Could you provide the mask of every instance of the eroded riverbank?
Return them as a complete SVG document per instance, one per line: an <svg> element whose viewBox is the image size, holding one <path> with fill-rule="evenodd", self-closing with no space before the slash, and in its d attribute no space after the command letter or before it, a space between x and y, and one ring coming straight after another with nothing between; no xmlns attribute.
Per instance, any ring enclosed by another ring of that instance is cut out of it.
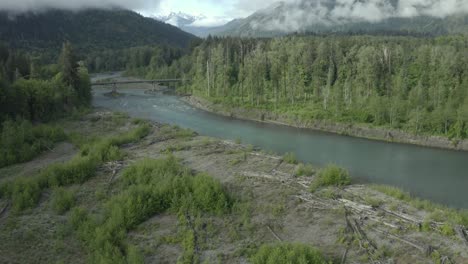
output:
<svg viewBox="0 0 468 264"><path fill-rule="evenodd" d="M371 127L362 125L344 124L328 121L303 122L297 120L293 120L289 117L285 115L280 115L265 111L253 109L247 109L232 107L228 107L224 105L216 104L202 98L194 96L185 96L183 100L193 106L201 109L228 117L287 126L299 128L303 128L332 133L349 136L389 142L398 143L409 144L427 147L463 151L468 151L468 140L455 141L442 137L438 136L416 135L399 130L382 128Z"/></svg>
<svg viewBox="0 0 468 264"><path fill-rule="evenodd" d="M352 185L344 187L324 187L312 193L309 186L315 182L320 168L315 167L305 175L299 176L298 169L302 166L289 159L242 144L199 135L192 131L158 123L152 121L149 133L140 141L122 146L123 156L114 161L106 162L98 167L96 175L84 183L65 186L66 190L74 193L76 207L82 208L98 219L104 215L105 204L120 193L125 170L145 159L162 159L173 156L193 172L207 174L220 182L228 194L236 201L237 206L227 215L204 214L197 217L193 230L195 238L193 252L200 262L248 263L249 257L262 244L286 242L302 243L316 247L335 263L437 263L448 259L454 263L464 263L468 262L466 230L461 224L463 214L424 202L403 201L378 190L369 185ZM4 198L0 199L0 223L5 227L0 230L0 255L3 261L28 263L65 261L86 262L89 256L86 248L75 233L68 228L71 213L57 214L51 208L52 190L45 190L37 207L18 214L11 210L11 202ZM190 250L180 236L186 233L186 228L176 214L169 212L152 216L127 232L125 241L138 249L143 254L145 262L175 263ZM66 121L63 125L66 131L73 132L75 142L106 135L115 135L129 131L146 121L101 109L75 120ZM9 172L8 180L20 177L34 178L44 166L64 161L48 153L26 164L27 170L1 169L0 173ZM69 159L76 153L76 148L67 148L71 153L60 155Z"/></svg>

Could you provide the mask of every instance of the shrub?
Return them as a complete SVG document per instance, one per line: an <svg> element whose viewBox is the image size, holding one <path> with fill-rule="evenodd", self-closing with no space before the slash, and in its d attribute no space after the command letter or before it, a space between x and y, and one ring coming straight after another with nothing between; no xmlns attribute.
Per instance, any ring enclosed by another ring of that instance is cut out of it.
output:
<svg viewBox="0 0 468 264"><path fill-rule="evenodd" d="M324 264L328 263L319 251L309 246L300 244L290 244L282 243L284 244L270 245L263 245L250 259L252 264L265 264L288 263L297 263L320 264Z"/></svg>
<svg viewBox="0 0 468 264"><path fill-rule="evenodd" d="M300 164L296 169L294 173L294 176L298 177L303 176L312 176L314 173L315 172L312 165L308 164L309 165Z"/></svg>
<svg viewBox="0 0 468 264"><path fill-rule="evenodd" d="M60 187L78 183L82 183L94 176L98 166L107 161L121 158L122 155L117 146L139 140L151 131L149 125L145 124L129 132L110 138L106 138L89 145L84 146L80 154L76 155L71 161L64 163L51 165L40 172L38 176L27 180L24 179L16 180L11 183L5 183L0 186L0 194L3 196L11 196L13 202L13 206L18 210L22 210L34 206L37 202L43 189L51 187ZM11 191L7 191L10 185L14 185Z"/></svg>
<svg viewBox="0 0 468 264"><path fill-rule="evenodd" d="M218 181L206 175L193 175L176 160L173 156L159 160L153 160L147 159L137 162L125 170L119 184L123 190L119 194L112 197L104 206L105 212L102 220L93 222L88 218L86 213L81 210L72 210L70 220L75 229L80 233L93 252L92 258L93 262L98 262L125 263L125 261L136 260L140 261L141 257L136 249L128 246L124 243L125 235L128 231L155 214L170 210L176 212L185 217L188 212L197 215L204 213L222 214L229 211L231 207L230 199Z"/></svg>
<svg viewBox="0 0 468 264"><path fill-rule="evenodd" d="M33 126L30 121L22 120L17 121L5 121L0 128L0 168L17 163L31 160L40 153L53 147L55 143L65 140L66 136L63 130L57 126L45 125L41 125Z"/></svg>
<svg viewBox="0 0 468 264"><path fill-rule="evenodd" d="M75 202L75 198L73 192L65 190L64 188L58 188L56 189L55 189L52 195L51 202L51 206L54 211L59 214L62 214L68 211L73 206Z"/></svg>
<svg viewBox="0 0 468 264"><path fill-rule="evenodd" d="M446 223L440 227L440 231L443 235L448 236L454 236L455 234L455 232L453 226L449 224Z"/></svg>
<svg viewBox="0 0 468 264"><path fill-rule="evenodd" d="M314 191L320 187L327 186L335 186L339 187L349 185L351 182L349 174L346 170L339 167L335 165L328 165L327 167L319 171L317 177L311 186L311 191Z"/></svg>
<svg viewBox="0 0 468 264"><path fill-rule="evenodd" d="M286 153L283 157L283 161L290 164L298 164L298 161L295 154L293 153Z"/></svg>
<svg viewBox="0 0 468 264"><path fill-rule="evenodd" d="M37 203L39 199L41 194L41 190L38 182L33 179L28 178L20 178L14 182L12 186L12 191L11 195L13 206L14 211L21 211L25 209L33 206Z"/></svg>
<svg viewBox="0 0 468 264"><path fill-rule="evenodd" d="M55 164L50 166L40 173L40 177L39 177L42 188L64 186L78 183L82 183L86 181L95 175L96 170L99 164L99 161L91 157L76 156L70 161L66 163L60 164Z"/></svg>

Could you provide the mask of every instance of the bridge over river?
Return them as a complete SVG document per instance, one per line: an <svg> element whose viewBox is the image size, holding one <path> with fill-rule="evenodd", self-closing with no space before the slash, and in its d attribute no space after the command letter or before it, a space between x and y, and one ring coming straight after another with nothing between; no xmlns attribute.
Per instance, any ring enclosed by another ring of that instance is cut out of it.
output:
<svg viewBox="0 0 468 264"><path fill-rule="evenodd" d="M115 93L117 89L117 85L122 84L144 84L142 83L148 84L152 84L155 89L157 85L162 84L166 84L183 83L188 81L190 80L184 79L158 79L156 80L134 80L116 81L112 81L94 82L90 85L95 86L112 86L113 93L114 91Z"/></svg>

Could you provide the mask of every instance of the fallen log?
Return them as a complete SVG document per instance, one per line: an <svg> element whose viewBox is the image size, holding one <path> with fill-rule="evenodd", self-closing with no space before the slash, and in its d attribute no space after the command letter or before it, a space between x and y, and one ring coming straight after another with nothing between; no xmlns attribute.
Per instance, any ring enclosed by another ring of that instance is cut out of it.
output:
<svg viewBox="0 0 468 264"><path fill-rule="evenodd" d="M282 242L282 239L273 231L269 225L266 226L267 228L272 234L279 242Z"/></svg>
<svg viewBox="0 0 468 264"><path fill-rule="evenodd" d="M392 215L403 220L407 222L409 222L413 224L419 225L422 221L418 219L412 217L408 215L401 213L399 213L392 211L381 208L378 209L387 214L388 214Z"/></svg>
<svg viewBox="0 0 468 264"><path fill-rule="evenodd" d="M373 230L386 236L388 236L396 240L411 246L417 249L423 253L427 252L427 248L422 246L418 245L415 243L403 238L401 238L386 231L381 230L376 228L370 228Z"/></svg>
<svg viewBox="0 0 468 264"><path fill-rule="evenodd" d="M0 212L0 218L3 217L3 216L6 212L9 207L10 207L11 203L9 200Z"/></svg>
<svg viewBox="0 0 468 264"><path fill-rule="evenodd" d="M467 247L468 247L468 235L465 229L461 226L457 226L455 229L455 230L458 235L462 240Z"/></svg>

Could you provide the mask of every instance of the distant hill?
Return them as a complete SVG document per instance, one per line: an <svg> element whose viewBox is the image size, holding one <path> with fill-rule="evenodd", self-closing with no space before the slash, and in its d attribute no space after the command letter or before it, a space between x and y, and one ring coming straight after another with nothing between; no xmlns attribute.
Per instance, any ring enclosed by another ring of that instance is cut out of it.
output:
<svg viewBox="0 0 468 264"><path fill-rule="evenodd" d="M13 16L5 12L0 12L0 40L5 41L11 46L16 48L40 51L60 48L64 40L70 40L77 50L83 52L105 49L120 49L144 45L165 44L182 48L188 47L191 41L198 39L193 35L185 32L176 27L150 18L146 18L132 11L116 9L108 10L89 9L81 11L72 11L54 10L37 13L26 13Z"/></svg>
<svg viewBox="0 0 468 264"><path fill-rule="evenodd" d="M429 16L401 17L388 17L371 22L369 20L356 18L345 15L337 16L335 12L336 10L337 2L332 0L316 2L303 0L304 1L282 2L278 2L265 9L256 12L247 18L234 20L221 28L217 28L212 34L224 36L265 37L272 37L295 33L370 33L368 34L391 32L409 34L443 35L445 34L468 33L468 14L461 14L449 16L445 18L440 18ZM393 0L389 2L395 6L398 1Z"/></svg>

